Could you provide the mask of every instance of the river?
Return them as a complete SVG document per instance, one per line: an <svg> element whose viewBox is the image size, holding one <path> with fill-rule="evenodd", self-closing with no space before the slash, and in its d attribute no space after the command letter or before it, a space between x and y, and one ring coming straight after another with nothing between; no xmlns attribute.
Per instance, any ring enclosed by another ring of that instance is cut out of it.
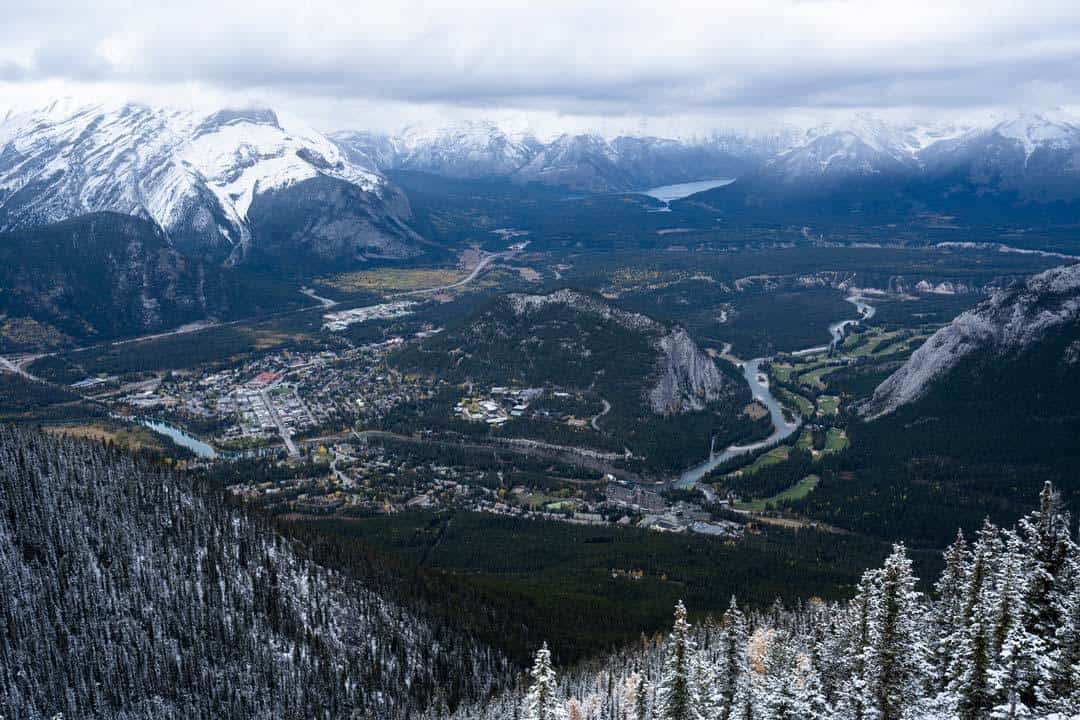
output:
<svg viewBox="0 0 1080 720"><path fill-rule="evenodd" d="M772 395L767 376L760 366L772 358L762 357L740 363L743 374L754 398L768 409L773 426L773 432L763 440L744 445L732 445L719 452L712 451L706 460L684 471L672 483L674 487L682 489L692 488L709 472L731 459L778 443L793 434L802 425L802 419L796 415L790 421L785 417L781 403ZM876 311L862 295L854 295L845 299L855 306L860 318L837 321L828 327L831 338L830 344L799 351L793 355L803 355L826 351L842 343L847 326L872 318Z"/></svg>
<svg viewBox="0 0 1080 720"><path fill-rule="evenodd" d="M765 439L745 445L732 445L719 452L712 452L707 460L683 472L674 483L674 487L686 489L697 484L705 474L731 459L763 448L785 439L797 430L801 424L801 419L796 416L790 422L784 415L782 405L771 393L768 379L760 366L770 358L762 357L743 362L742 367L743 375L755 399L768 409L773 426L773 432Z"/></svg>
<svg viewBox="0 0 1080 720"><path fill-rule="evenodd" d="M166 436L178 445L190 450L199 457L211 459L218 457L218 453L213 447L178 428L162 422L146 419L140 419L139 423L159 434Z"/></svg>
<svg viewBox="0 0 1080 720"><path fill-rule="evenodd" d="M708 190L728 185L734 182L734 178L716 179L660 186L641 191L640 194L646 195L664 203L663 207L652 210L651 212L671 212L669 202Z"/></svg>

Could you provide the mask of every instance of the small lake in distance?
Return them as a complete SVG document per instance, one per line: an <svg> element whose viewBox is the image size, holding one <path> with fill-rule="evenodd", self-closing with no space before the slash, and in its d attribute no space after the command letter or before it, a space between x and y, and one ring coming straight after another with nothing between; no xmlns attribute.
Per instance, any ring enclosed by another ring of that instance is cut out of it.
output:
<svg viewBox="0 0 1080 720"><path fill-rule="evenodd" d="M671 209L667 204L675 200L708 190L728 185L734 182L736 178L719 178L721 179L704 180L692 182L659 186L641 191L640 194L646 195L665 203L664 207L653 211L655 212L667 212Z"/></svg>

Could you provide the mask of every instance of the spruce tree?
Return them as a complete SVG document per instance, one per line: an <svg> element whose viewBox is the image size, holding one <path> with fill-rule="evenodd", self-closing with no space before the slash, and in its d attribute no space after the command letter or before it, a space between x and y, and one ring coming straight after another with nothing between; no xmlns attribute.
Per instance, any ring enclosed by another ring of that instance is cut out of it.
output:
<svg viewBox="0 0 1080 720"><path fill-rule="evenodd" d="M1024 625L1030 635L1042 639L1046 644L1046 654L1052 658L1060 658L1061 650L1057 632L1066 624L1070 599L1076 588L1069 582L1070 560L1077 553L1069 528L1070 517L1064 510L1060 495L1050 482L1046 482L1041 492L1039 509L1020 520L1020 532L1026 546L1025 551L1029 558L1024 597ZM1044 665L1034 689L1023 699L1027 706L1048 705L1062 689L1061 683L1055 680L1052 665Z"/></svg>
<svg viewBox="0 0 1080 720"><path fill-rule="evenodd" d="M939 691L946 690L951 679L948 669L960 646L965 626L964 611L964 602L966 579L970 555L967 544L962 532L958 532L956 540L946 549L943 557L945 564L943 572L935 586L937 597L934 615L935 626L934 665L942 671L937 673L936 686Z"/></svg>
<svg viewBox="0 0 1080 720"><path fill-rule="evenodd" d="M1001 555L1001 544L998 528L986 520L978 534L966 580L963 615L964 627L953 664L953 672L960 716L968 720L984 718L993 702L990 685L994 620L997 601L995 583L995 567Z"/></svg>
<svg viewBox="0 0 1080 720"><path fill-rule="evenodd" d="M881 720L898 720L917 698L925 696L925 684L928 674L926 659L927 650L922 643L924 628L919 624L922 613L921 601L915 587L916 581L911 570L911 563L902 544L897 544L877 575L869 606L869 641L866 654L866 677L868 694L877 718Z"/></svg>
<svg viewBox="0 0 1080 720"><path fill-rule="evenodd" d="M691 627L688 621L685 607L681 601L676 605L674 627L667 641L661 677L656 691L656 710L654 716L658 720L697 720L699 702L692 676L692 663L696 645L691 633Z"/></svg>
<svg viewBox="0 0 1080 720"><path fill-rule="evenodd" d="M522 720L564 720L566 716L562 701L559 696L555 672L552 665L550 653L546 641L537 652L530 675L532 681L528 689L523 705Z"/></svg>
<svg viewBox="0 0 1080 720"><path fill-rule="evenodd" d="M730 603L722 618L719 642L718 667L716 674L716 685L712 695L720 720L730 720L736 693L741 674L745 671L745 649L748 636L745 617L738 607L733 596Z"/></svg>

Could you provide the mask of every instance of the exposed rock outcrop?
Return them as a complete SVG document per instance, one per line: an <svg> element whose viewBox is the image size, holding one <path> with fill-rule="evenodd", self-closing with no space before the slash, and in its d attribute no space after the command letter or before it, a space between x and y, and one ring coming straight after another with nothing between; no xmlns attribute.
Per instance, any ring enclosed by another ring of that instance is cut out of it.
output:
<svg viewBox="0 0 1080 720"><path fill-rule="evenodd" d="M1037 342L1054 329L1080 319L1080 264L1048 270L994 294L991 298L959 316L950 324L938 331L921 346L901 368L883 382L860 410L863 415L872 418L887 414L922 397L932 383L945 375L964 358L978 351L988 351L1003 355L1019 353Z"/></svg>
<svg viewBox="0 0 1080 720"><path fill-rule="evenodd" d="M511 294L507 298L515 315L524 316L553 305L561 305L580 313L587 313L618 324L630 330L648 335L657 355L653 373L649 379L644 401L654 414L667 415L699 410L722 397L727 381L714 362L696 344L682 327L669 327L649 317L617 308L592 295L568 289L563 289L545 295Z"/></svg>

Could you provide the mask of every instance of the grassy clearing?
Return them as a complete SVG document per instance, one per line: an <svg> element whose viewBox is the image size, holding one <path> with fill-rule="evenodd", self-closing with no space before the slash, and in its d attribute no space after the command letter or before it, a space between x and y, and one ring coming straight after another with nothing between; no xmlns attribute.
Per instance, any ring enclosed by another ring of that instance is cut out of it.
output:
<svg viewBox="0 0 1080 720"><path fill-rule="evenodd" d="M830 428L827 432L826 441L824 452L837 452L846 449L849 444L848 436L844 430L837 428Z"/></svg>
<svg viewBox="0 0 1080 720"><path fill-rule="evenodd" d="M796 449L807 450L812 449L813 443L813 435L810 431L802 430L796 444Z"/></svg>
<svg viewBox="0 0 1080 720"><path fill-rule="evenodd" d="M795 394L781 388L778 394L783 402L790 407L795 407L802 418L808 418L814 413L814 407L810 400L801 395Z"/></svg>
<svg viewBox="0 0 1080 720"><path fill-rule="evenodd" d="M834 415L838 414L840 397L831 395L820 395L817 400L817 411L822 415Z"/></svg>
<svg viewBox="0 0 1080 720"><path fill-rule="evenodd" d="M791 383L792 373L795 367L791 364L778 362L774 362L769 365L769 369L772 375L778 380L784 383Z"/></svg>
<svg viewBox="0 0 1080 720"><path fill-rule="evenodd" d="M382 268L377 270L368 270L345 273L326 280L325 284L344 292L374 292L407 291L448 285L462 280L467 274L455 269L426 269Z"/></svg>
<svg viewBox="0 0 1080 720"><path fill-rule="evenodd" d="M799 383L820 390L825 390L827 386L824 380L824 376L838 369L838 366L832 365L827 365L818 368L799 377Z"/></svg>
<svg viewBox="0 0 1080 720"><path fill-rule="evenodd" d="M771 506L787 501L798 500L807 496L817 485L820 479L817 475L808 475L793 486L769 498L752 500L748 502L736 503L736 509L754 512L762 512Z"/></svg>
<svg viewBox="0 0 1080 720"><path fill-rule="evenodd" d="M119 446L134 450L144 450L149 449L167 453L170 444L165 443L159 435L144 427L120 425L109 423L97 423L44 426L43 430L49 433L100 442L110 442Z"/></svg>
<svg viewBox="0 0 1080 720"><path fill-rule="evenodd" d="M761 469L773 465L786 461L790 453L790 448L785 445L781 445L760 456L748 467L735 472L745 475L751 475Z"/></svg>

